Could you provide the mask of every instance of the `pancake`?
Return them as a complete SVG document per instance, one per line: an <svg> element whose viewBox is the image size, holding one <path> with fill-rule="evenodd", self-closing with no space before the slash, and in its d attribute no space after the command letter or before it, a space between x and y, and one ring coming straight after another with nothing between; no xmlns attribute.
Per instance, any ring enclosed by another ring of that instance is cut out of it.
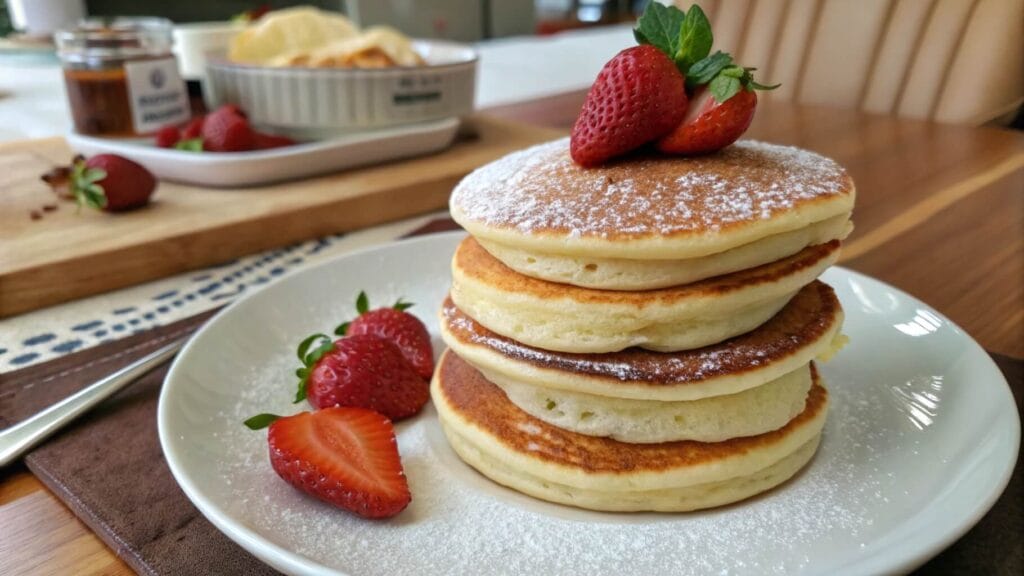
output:
<svg viewBox="0 0 1024 576"><path fill-rule="evenodd" d="M588 353L614 352L633 346L659 351L676 351L703 347L752 330L772 317L804 286L811 282L837 259L840 246L839 240L806 248L797 254L769 264L682 286L639 292L624 292L596 290L538 280L515 272L492 256L472 237L467 237L458 247L452 261L452 301L466 314L493 332L534 347L561 352Z"/></svg>
<svg viewBox="0 0 1024 576"><path fill-rule="evenodd" d="M753 141L740 141L714 154L692 157L659 155L633 156L595 168L582 168L573 163L569 155L569 141L565 138L522 150L477 169L461 181L454 190L450 202L451 216L481 242L543 255L638 260L683 260L716 254L851 213L855 195L854 183L845 170L832 160L802 149ZM761 254L762 264L789 255L772 248Z"/></svg>
<svg viewBox="0 0 1024 576"><path fill-rule="evenodd" d="M627 443L656 443L681 440L716 442L742 437L759 435L782 427L803 410L812 381L808 364L779 378L741 392L687 401L654 401L615 398L537 387L478 368L484 377L504 391L510 402L535 418L562 429L589 436L607 437Z"/></svg>
<svg viewBox="0 0 1024 576"><path fill-rule="evenodd" d="M449 351L442 356L430 389L444 431L454 449L464 461L492 480L540 499L596 510L621 511L687 511L739 501L786 481L814 455L827 412L828 394L812 371L815 382L808 395L804 410L781 429L761 435L715 443L685 441L656 444L631 444L572 433L544 423L515 407L498 387L486 380L478 371Z"/></svg>
<svg viewBox="0 0 1024 576"><path fill-rule="evenodd" d="M814 359L830 356L841 341L842 308L832 288L817 279L800 290L781 311L756 329L720 343L685 352L661 353L638 348L603 354L580 354L555 352L523 344L489 330L468 316L448 297L441 307L439 322L441 334L446 344L463 359L497 378L542 388L615 398L670 402L696 400L713 396L733 394L759 386L793 372Z"/></svg>
<svg viewBox="0 0 1024 576"><path fill-rule="evenodd" d="M796 230L780 233L712 255L685 259L665 260L649 260L544 254L526 249L521 249L479 238L478 242L492 255L517 272L535 278L589 288L612 290L649 290L685 284L753 267L777 260L796 253L808 246L844 239L854 229L847 213Z"/></svg>

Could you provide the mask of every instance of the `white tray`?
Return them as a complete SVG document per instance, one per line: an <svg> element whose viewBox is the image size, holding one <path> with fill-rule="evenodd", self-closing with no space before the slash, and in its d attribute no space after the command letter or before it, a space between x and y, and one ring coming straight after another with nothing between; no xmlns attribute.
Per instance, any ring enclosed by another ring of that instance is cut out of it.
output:
<svg viewBox="0 0 1024 576"><path fill-rule="evenodd" d="M231 187L254 186L301 178L438 151L452 144L459 125L458 118L447 118L441 120L387 128L286 147L260 151L221 153L210 152L198 153L156 147L151 139L107 139L71 133L66 138L72 150L89 156L104 153L123 155L143 165L160 179L209 187Z"/></svg>

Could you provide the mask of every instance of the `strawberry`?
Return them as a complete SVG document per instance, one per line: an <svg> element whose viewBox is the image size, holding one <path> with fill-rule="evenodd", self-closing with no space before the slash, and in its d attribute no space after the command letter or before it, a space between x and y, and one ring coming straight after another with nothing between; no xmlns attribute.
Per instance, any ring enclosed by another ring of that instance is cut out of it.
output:
<svg viewBox="0 0 1024 576"><path fill-rule="evenodd" d="M182 139L181 133L176 125L168 125L161 128L158 131L155 136L155 145L162 148L172 148L176 143Z"/></svg>
<svg viewBox="0 0 1024 576"><path fill-rule="evenodd" d="M570 150L573 160L582 166L591 167L635 149L668 133L682 121L687 105L684 77L674 63L664 52L653 46L643 45L622 50L604 66L590 90L571 132Z"/></svg>
<svg viewBox="0 0 1024 576"><path fill-rule="evenodd" d="M191 119L185 126L181 133L181 140L190 140L202 137L202 129L206 116L199 116Z"/></svg>
<svg viewBox="0 0 1024 576"><path fill-rule="evenodd" d="M739 138L751 123L757 99L752 90L769 90L778 87L758 84L751 75L753 69L736 65L731 56L720 51L712 54L713 36L710 23L700 7L695 4L685 11L671 5L649 1L633 33L640 46L622 51L605 65L591 89L572 131L570 149L573 160L584 167L595 166L653 140L660 151L675 154L693 154L710 152L727 146Z"/></svg>
<svg viewBox="0 0 1024 576"><path fill-rule="evenodd" d="M123 211L139 207L147 204L156 186L156 179L146 168L126 158L111 154L100 154L83 161L79 160L74 165L71 179L72 183L72 193L79 204L111 212Z"/></svg>
<svg viewBox="0 0 1024 576"><path fill-rule="evenodd" d="M270 134L259 132L254 132L254 145L255 149L261 150L289 146L296 144L295 140L285 136Z"/></svg>
<svg viewBox="0 0 1024 576"><path fill-rule="evenodd" d="M269 426L268 437L271 466L279 476L294 487L314 497L366 518L382 518L394 516L406 508L412 498L401 463L393 425L385 416L371 410L349 407L334 407L312 412L303 412L286 418L264 413L244 422L253 430Z"/></svg>
<svg viewBox="0 0 1024 576"><path fill-rule="evenodd" d="M341 325L335 329L335 335L350 335L371 334L389 340L399 348L404 356L422 378L428 380L432 377L434 368L432 344L429 333L424 324L415 316L405 311L414 304L398 300L392 307L369 310L369 302L365 292L360 292L357 298L356 307L359 316L354 320Z"/></svg>
<svg viewBox="0 0 1024 576"><path fill-rule="evenodd" d="M202 126L203 149L209 151L222 152L251 151L255 146L255 135L246 118L236 107L228 105L220 108L206 117Z"/></svg>
<svg viewBox="0 0 1024 576"><path fill-rule="evenodd" d="M757 96L753 89L744 88L724 102L718 102L712 95L711 90L703 87L696 92L686 117L672 132L657 141L656 146L659 151L671 154L701 154L716 151L733 143L747 130L753 119L757 103Z"/></svg>
<svg viewBox="0 0 1024 576"><path fill-rule="evenodd" d="M428 386L405 358L397 346L388 340L372 335L364 334L342 338L332 343L327 335L317 334L306 339L299 347L298 354L304 366L295 372L300 380L295 402L307 398L314 407L353 406L376 410L395 421L417 414L430 397ZM315 342L320 342L314 350L308 351Z"/></svg>

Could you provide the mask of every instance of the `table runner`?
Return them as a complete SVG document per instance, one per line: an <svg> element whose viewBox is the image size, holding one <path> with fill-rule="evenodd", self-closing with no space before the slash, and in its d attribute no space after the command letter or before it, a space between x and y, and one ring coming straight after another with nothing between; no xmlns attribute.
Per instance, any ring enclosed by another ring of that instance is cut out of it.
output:
<svg viewBox="0 0 1024 576"><path fill-rule="evenodd" d="M145 574L268 574L275 573L221 534L195 509L175 483L164 460L157 435L156 412L159 391L167 366L144 378L26 456L27 467L137 572ZM212 311L27 368L0 375L0 427L10 425L162 345L166 341L189 334L216 312ZM1021 507L1023 493L1020 462L1011 483L992 512L959 541L920 570L924 574L982 573L989 574L1019 574L1024 568L1024 514ZM1019 410L1021 402L1020 386L1024 361L993 355L1013 386ZM455 224L446 219L431 222L411 235L451 229Z"/></svg>

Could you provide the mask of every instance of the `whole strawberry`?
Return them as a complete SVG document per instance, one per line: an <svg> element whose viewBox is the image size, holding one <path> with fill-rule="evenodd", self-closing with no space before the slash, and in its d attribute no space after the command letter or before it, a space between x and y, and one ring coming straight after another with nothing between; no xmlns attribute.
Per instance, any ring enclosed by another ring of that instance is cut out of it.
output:
<svg viewBox="0 0 1024 576"><path fill-rule="evenodd" d="M159 129L155 136L155 143L157 147L164 148L173 148L182 138L182 133L176 125L168 125Z"/></svg>
<svg viewBox="0 0 1024 576"><path fill-rule="evenodd" d="M421 377L428 380L432 377L434 368L433 351L429 333L425 325L415 316L405 311L414 305L398 300L392 307L370 310L368 298L364 291L359 293L356 303L356 309L359 316L354 320L340 325L335 331L336 336L370 334L389 340L395 344Z"/></svg>
<svg viewBox="0 0 1024 576"><path fill-rule="evenodd" d="M317 334L306 339L299 347L298 354L304 366L296 372L300 379L296 402L307 398L314 407L353 406L375 410L394 420L398 420L417 414L429 398L429 389L427 384L412 367L395 344L383 338L367 334L345 337L332 343L327 335ZM315 342L318 347L310 351Z"/></svg>
<svg viewBox="0 0 1024 576"><path fill-rule="evenodd" d="M269 426L268 441L271 465L279 476L294 487L319 499L367 518L382 518L396 515L410 503L411 496L401 463L393 426L385 416L371 410L347 407L335 407L283 417L264 413L249 419L244 423L254 431Z"/></svg>
<svg viewBox="0 0 1024 576"><path fill-rule="evenodd" d="M571 132L570 151L574 162L586 167L596 166L667 134L681 122L685 114L687 103L684 78L673 61L663 52L654 46L644 45L623 50L604 66L590 90Z"/></svg>
<svg viewBox="0 0 1024 576"><path fill-rule="evenodd" d="M716 151L733 143L748 129L753 119L757 103L757 96L753 88L743 88L723 102L716 101L710 89L701 87L696 93L686 118L669 134L658 140L656 144L657 149L665 153L685 155L701 154Z"/></svg>
<svg viewBox="0 0 1024 576"><path fill-rule="evenodd" d="M181 140L192 140L197 138L201 138L203 125L204 125L206 116L196 116L189 121L181 131Z"/></svg>
<svg viewBox="0 0 1024 576"><path fill-rule="evenodd" d="M71 178L71 191L78 204L111 212L125 211L147 205L156 187L156 179L147 169L139 164L121 156L110 154L100 154L83 161L76 161L73 167Z"/></svg>
<svg viewBox="0 0 1024 576"><path fill-rule="evenodd" d="M247 119L236 106L225 105L206 116L202 124L201 135L204 150L218 152L233 152L253 150L256 146L256 136Z"/></svg>

